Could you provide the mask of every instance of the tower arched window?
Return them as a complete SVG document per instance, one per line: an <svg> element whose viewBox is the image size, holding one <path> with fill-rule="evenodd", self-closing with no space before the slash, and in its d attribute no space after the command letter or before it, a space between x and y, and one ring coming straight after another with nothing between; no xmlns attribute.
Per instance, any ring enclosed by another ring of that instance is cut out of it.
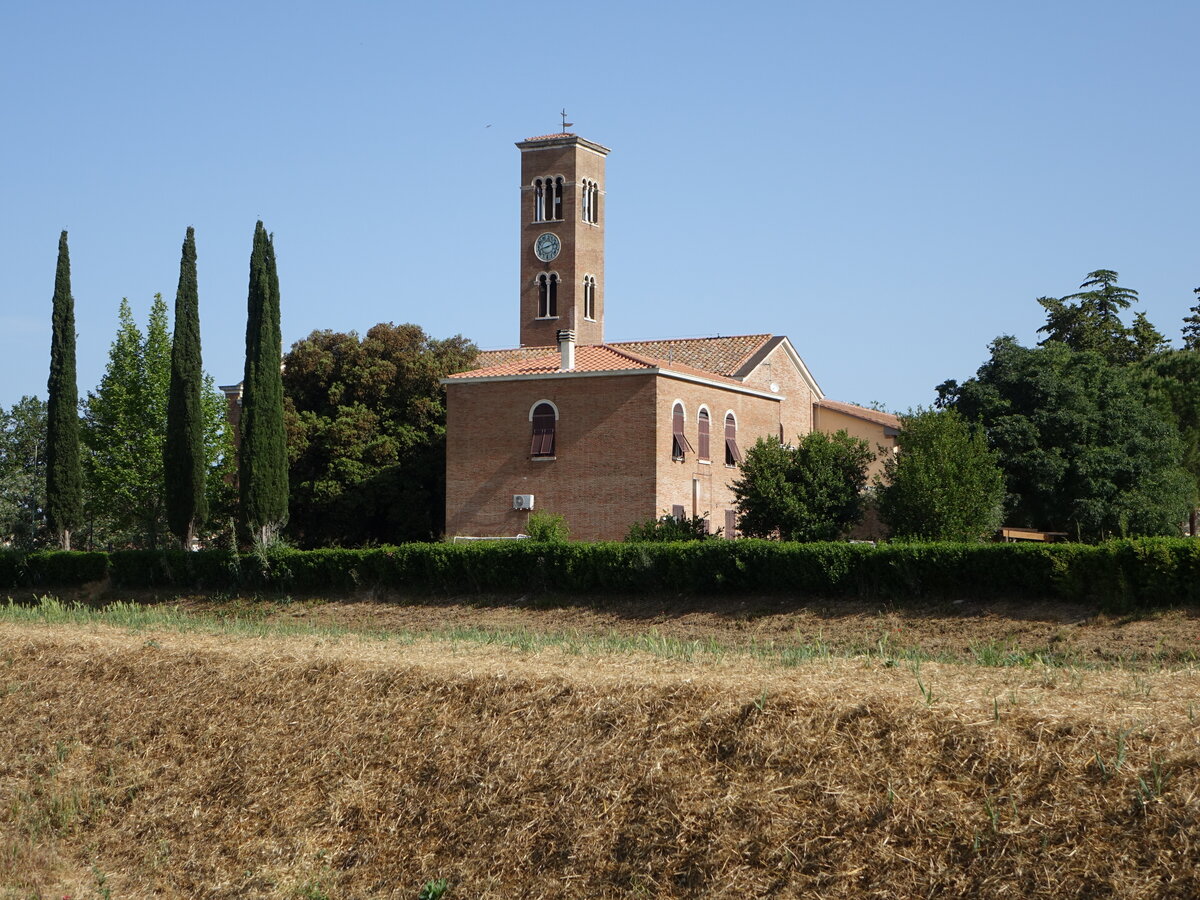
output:
<svg viewBox="0 0 1200 900"><path fill-rule="evenodd" d="M532 430L531 457L553 457L555 453L555 440L557 412L552 404L543 401L535 406L531 414Z"/></svg>
<svg viewBox="0 0 1200 900"><path fill-rule="evenodd" d="M698 414L698 451L697 455L699 460L706 461L710 461L710 418L708 410L701 408Z"/></svg>
<svg viewBox="0 0 1200 900"><path fill-rule="evenodd" d="M597 224L599 220L599 188L597 183L589 179L583 179L580 184L580 196L581 218L585 223Z"/></svg>
<svg viewBox="0 0 1200 900"><path fill-rule="evenodd" d="M557 303L559 276L555 273L542 273L537 276L538 294L538 318L558 318Z"/></svg>
<svg viewBox="0 0 1200 900"><path fill-rule="evenodd" d="M725 465L730 467L742 464L743 457L737 442L737 426L734 414L730 411L725 418Z"/></svg>
<svg viewBox="0 0 1200 900"><path fill-rule="evenodd" d="M583 314L585 319L595 320L596 316L595 296L596 294L596 280L594 276L589 275L585 275L583 279Z"/></svg>
<svg viewBox="0 0 1200 900"><path fill-rule="evenodd" d="M561 175L550 177L540 177L534 180L534 222L562 220L563 196L565 181Z"/></svg>

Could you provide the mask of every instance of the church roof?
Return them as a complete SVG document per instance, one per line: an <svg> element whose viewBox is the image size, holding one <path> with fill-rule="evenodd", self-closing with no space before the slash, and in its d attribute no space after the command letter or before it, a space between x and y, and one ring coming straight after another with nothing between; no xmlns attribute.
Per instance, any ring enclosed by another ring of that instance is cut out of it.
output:
<svg viewBox="0 0 1200 900"><path fill-rule="evenodd" d="M519 348L513 351L492 351L496 358L485 360L485 352L476 361L488 363L482 367L448 376L447 381L498 378L529 377L575 373L627 373L633 371L659 371L707 381L721 383L744 390L746 386L737 379L680 362L648 357L628 349L626 345L599 344L595 345L576 345L574 369L566 370L561 369L561 354L558 349L549 347Z"/></svg>
<svg viewBox="0 0 1200 900"><path fill-rule="evenodd" d="M576 133L563 132L551 134L537 136L526 138L526 142L549 140L572 137L576 137Z"/></svg>
<svg viewBox="0 0 1200 900"><path fill-rule="evenodd" d="M601 345L656 362L674 370L693 369L708 375L719 375L732 378L773 338L768 334L618 342ZM475 363L481 370L500 365L532 360L552 354L558 356L556 345L480 351ZM579 345L576 350L577 368L580 353L588 345Z"/></svg>

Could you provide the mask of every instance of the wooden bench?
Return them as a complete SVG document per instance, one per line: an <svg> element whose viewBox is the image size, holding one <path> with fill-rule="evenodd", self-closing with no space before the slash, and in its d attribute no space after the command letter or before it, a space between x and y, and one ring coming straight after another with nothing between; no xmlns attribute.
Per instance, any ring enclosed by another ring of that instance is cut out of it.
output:
<svg viewBox="0 0 1200 900"><path fill-rule="evenodd" d="M1022 528L1002 527L1001 532L1001 538L1003 542L1031 541L1054 542L1065 540L1068 536L1066 532L1049 532Z"/></svg>

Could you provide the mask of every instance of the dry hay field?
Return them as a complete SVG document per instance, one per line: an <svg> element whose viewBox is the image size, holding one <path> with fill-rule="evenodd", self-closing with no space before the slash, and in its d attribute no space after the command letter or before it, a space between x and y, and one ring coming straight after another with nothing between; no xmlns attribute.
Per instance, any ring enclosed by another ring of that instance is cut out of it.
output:
<svg viewBox="0 0 1200 900"><path fill-rule="evenodd" d="M1200 897L1200 610L1178 610L1122 620L1072 608L972 607L970 603L904 611L849 604L797 608L751 600L716 605L684 601L555 606L514 598L486 603L260 602L198 598L149 607L120 603L98 612L47 602L0 613L0 898L278 897L283 898L416 898L433 879L447 879L446 898L604 898Z"/></svg>

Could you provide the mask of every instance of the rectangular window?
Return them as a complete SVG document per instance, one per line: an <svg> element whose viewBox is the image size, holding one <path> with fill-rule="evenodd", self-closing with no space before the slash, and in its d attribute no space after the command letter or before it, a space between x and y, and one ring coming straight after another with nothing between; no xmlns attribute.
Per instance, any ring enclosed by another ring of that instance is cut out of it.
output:
<svg viewBox="0 0 1200 900"><path fill-rule="evenodd" d="M724 526L724 537L728 539L734 539L737 535L737 515L736 510L729 509L724 512L725 525Z"/></svg>
<svg viewBox="0 0 1200 900"><path fill-rule="evenodd" d="M683 521L685 517L685 509L684 505L672 505L672 517L678 521Z"/></svg>

